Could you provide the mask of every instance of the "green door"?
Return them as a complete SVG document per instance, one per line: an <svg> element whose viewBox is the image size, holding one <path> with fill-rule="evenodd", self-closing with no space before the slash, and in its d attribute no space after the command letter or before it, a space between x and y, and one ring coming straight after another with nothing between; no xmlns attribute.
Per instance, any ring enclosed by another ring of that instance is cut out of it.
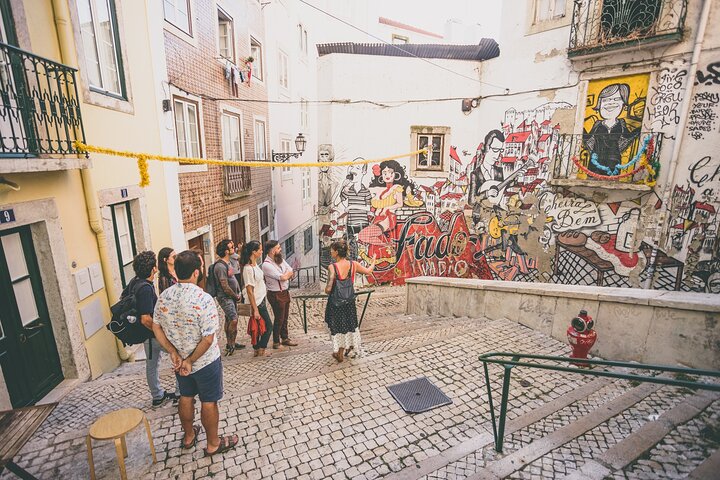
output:
<svg viewBox="0 0 720 480"><path fill-rule="evenodd" d="M12 404L14 408L34 404L62 381L63 375L43 290L41 277L29 227L22 227L0 233L0 306L0 363Z"/></svg>

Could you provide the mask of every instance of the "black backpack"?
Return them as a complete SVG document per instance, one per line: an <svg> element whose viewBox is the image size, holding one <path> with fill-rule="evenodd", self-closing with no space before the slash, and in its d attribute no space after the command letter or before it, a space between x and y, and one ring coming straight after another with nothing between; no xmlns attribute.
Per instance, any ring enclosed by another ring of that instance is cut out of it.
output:
<svg viewBox="0 0 720 480"><path fill-rule="evenodd" d="M208 272L205 285L205 292L211 296L216 297L218 292L217 283L217 279L216 279L214 270L218 262L215 262L208 267Z"/></svg>
<svg viewBox="0 0 720 480"><path fill-rule="evenodd" d="M346 278L341 280L339 277L339 272L335 263L333 267L335 270L335 278L333 287L329 296L329 301L336 307L342 307L354 303L355 299L354 282L354 264L351 263L351 267Z"/></svg>
<svg viewBox="0 0 720 480"><path fill-rule="evenodd" d="M140 344L153 337L152 331L143 326L136 309L136 300L135 295L143 283L135 278L130 282L122 293L119 301L110 307L112 315L111 322L105 327L122 342L124 346L131 345Z"/></svg>

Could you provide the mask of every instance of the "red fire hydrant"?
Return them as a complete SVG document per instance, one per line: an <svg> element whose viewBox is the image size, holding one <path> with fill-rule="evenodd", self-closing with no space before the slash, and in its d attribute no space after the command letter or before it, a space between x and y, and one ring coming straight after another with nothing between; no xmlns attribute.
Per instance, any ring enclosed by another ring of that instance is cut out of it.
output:
<svg viewBox="0 0 720 480"><path fill-rule="evenodd" d="M589 316L586 310L581 310L578 316L572 319L571 324L567 331L567 338L572 348L572 352L569 358L587 359L587 354L597 340L597 333L593 330L594 324L593 318ZM580 363L573 364L580 367L589 367L589 365Z"/></svg>

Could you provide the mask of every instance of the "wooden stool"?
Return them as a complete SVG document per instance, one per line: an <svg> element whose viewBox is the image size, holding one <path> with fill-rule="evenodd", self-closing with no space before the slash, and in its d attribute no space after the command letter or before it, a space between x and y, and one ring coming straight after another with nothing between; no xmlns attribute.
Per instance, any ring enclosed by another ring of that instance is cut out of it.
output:
<svg viewBox="0 0 720 480"><path fill-rule="evenodd" d="M128 408L115 411L105 415L100 418L93 423L90 428L86 440L91 480L95 480L95 471L94 466L91 440L114 440L122 480L127 480L126 470L124 458L128 456L125 435L139 426L141 422L144 422L154 463L157 461L151 432L149 423L143 411L135 408Z"/></svg>

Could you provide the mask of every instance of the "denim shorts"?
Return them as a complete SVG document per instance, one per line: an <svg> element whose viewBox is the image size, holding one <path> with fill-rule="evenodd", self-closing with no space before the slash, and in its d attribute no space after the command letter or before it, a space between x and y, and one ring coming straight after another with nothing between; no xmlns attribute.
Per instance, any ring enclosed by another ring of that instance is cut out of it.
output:
<svg viewBox="0 0 720 480"><path fill-rule="evenodd" d="M221 357L218 357L216 360L197 371L187 376L176 375L178 382L180 396L189 397L199 396L201 402L216 402L223 397L223 372L222 368Z"/></svg>
<svg viewBox="0 0 720 480"><path fill-rule="evenodd" d="M218 298L218 302L224 313L226 321L237 320L238 316L237 312L237 308L235 300L229 297L224 297L222 298Z"/></svg>

